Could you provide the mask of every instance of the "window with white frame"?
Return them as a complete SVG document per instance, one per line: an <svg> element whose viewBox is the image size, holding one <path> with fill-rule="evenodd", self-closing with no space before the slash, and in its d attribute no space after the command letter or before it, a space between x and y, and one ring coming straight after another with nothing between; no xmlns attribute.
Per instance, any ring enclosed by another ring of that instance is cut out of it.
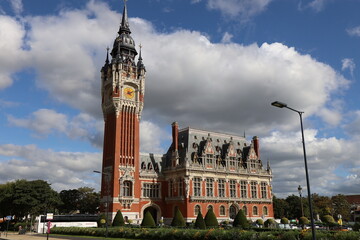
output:
<svg viewBox="0 0 360 240"><path fill-rule="evenodd" d="M215 181L211 178L207 178L206 181L206 196L209 197L213 197L213 181Z"/></svg>
<svg viewBox="0 0 360 240"><path fill-rule="evenodd" d="M218 182L218 197L225 197L225 179L219 179Z"/></svg>
<svg viewBox="0 0 360 240"><path fill-rule="evenodd" d="M258 210L257 206L254 206L253 209L253 215L258 215Z"/></svg>
<svg viewBox="0 0 360 240"><path fill-rule="evenodd" d="M220 216L225 216L226 214L225 206L221 205L219 209L219 212Z"/></svg>
<svg viewBox="0 0 360 240"><path fill-rule="evenodd" d="M143 197L155 198L159 198L160 196L160 184L158 183L144 183L143 186Z"/></svg>
<svg viewBox="0 0 360 240"><path fill-rule="evenodd" d="M132 196L132 182L130 181L124 181L123 184L123 195L124 197L128 197Z"/></svg>
<svg viewBox="0 0 360 240"><path fill-rule="evenodd" d="M196 177L194 178L193 179L193 195L196 196L201 196L201 179L202 178Z"/></svg>
<svg viewBox="0 0 360 240"><path fill-rule="evenodd" d="M235 198L236 196L236 180L230 180L230 196L231 198Z"/></svg>
<svg viewBox="0 0 360 240"><path fill-rule="evenodd" d="M261 198L266 199L267 197L267 186L266 182L261 182Z"/></svg>
<svg viewBox="0 0 360 240"><path fill-rule="evenodd" d="M234 169L236 166L236 158L234 157L229 157L229 164L230 168Z"/></svg>
<svg viewBox="0 0 360 240"><path fill-rule="evenodd" d="M251 182L251 197L253 198L257 198L257 183L255 182Z"/></svg>
<svg viewBox="0 0 360 240"><path fill-rule="evenodd" d="M211 154L206 154L206 164L208 165L212 165L213 163L213 155Z"/></svg>
<svg viewBox="0 0 360 240"><path fill-rule="evenodd" d="M263 215L266 216L268 215L268 209L265 205L263 208Z"/></svg>
<svg viewBox="0 0 360 240"><path fill-rule="evenodd" d="M241 198L247 198L247 183L246 181L242 181L240 182Z"/></svg>

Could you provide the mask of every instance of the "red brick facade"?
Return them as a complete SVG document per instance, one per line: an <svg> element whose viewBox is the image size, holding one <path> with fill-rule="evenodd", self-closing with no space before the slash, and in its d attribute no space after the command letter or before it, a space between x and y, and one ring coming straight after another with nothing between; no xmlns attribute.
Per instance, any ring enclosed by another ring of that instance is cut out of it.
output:
<svg viewBox="0 0 360 240"><path fill-rule="evenodd" d="M219 220L232 220L239 209L243 209L248 217L254 220L260 218L273 218L272 194L271 185L272 174L269 164L264 170L260 156L260 146L258 137L254 137L249 145L244 137L187 128L180 130L176 121L172 126L173 141L167 153L162 155L146 154L140 154L139 137L139 123L143 106L145 78L146 69L142 62L141 51L136 64L135 59L137 53L128 23L126 6L125 5L118 37L114 40L114 46L111 52L111 63L108 54L105 64L101 70L102 91L102 106L104 117L104 139L101 195L102 199L101 211L107 213L109 219L114 217L117 210L121 210L124 217L140 223L146 211L150 211L158 224L162 220L169 223L173 216L175 208L179 208L185 219L189 222L196 219L198 210L204 215L211 206Z"/></svg>

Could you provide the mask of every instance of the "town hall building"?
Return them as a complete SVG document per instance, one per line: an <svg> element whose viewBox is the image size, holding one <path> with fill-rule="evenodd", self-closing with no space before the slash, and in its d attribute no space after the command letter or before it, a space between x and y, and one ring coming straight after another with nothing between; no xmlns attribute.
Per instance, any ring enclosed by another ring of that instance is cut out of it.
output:
<svg viewBox="0 0 360 240"><path fill-rule="evenodd" d="M260 157L260 147L259 138L254 136L249 144L244 136L213 132L187 127L180 130L177 122L172 123L172 143L165 154L140 153L140 120L144 102L146 69L141 54L141 45L138 57L136 61L137 52L128 21L127 8L125 4L119 30L109 57L109 51L104 65L101 70L101 88L102 106L104 121L104 137L101 190L101 211L105 213L110 221L120 209L124 218L140 224L146 210L150 212L157 223L161 220L168 224L172 219L176 208L180 210L187 222L195 220L199 211L205 216L208 209L212 208L219 222L223 220L232 220L240 209L244 210L247 218L252 220L273 218L272 189L271 190L272 173L269 163L264 167Z"/></svg>

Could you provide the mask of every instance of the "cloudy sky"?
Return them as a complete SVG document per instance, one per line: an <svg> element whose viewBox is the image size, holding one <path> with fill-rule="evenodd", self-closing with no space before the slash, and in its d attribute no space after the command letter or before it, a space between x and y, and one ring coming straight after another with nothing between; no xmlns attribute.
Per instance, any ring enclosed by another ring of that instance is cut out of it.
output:
<svg viewBox="0 0 360 240"><path fill-rule="evenodd" d="M178 120L180 128L189 126L214 131L246 136L249 142L254 134L260 137L262 162L270 161L274 176L273 191L279 197L296 194L298 185L306 186L299 118L298 114L289 110L272 107L270 103L277 100L284 102L303 113L309 170L312 191L324 195L360 193L359 144L360 122L359 71L357 67L360 57L360 0L129 0L127 4L132 35L137 45L143 44L142 54L147 71L145 104L141 125L141 152L165 153L170 141L170 123ZM55 190L71 189L86 186L99 189L100 176L92 172L101 168L103 123L100 101L100 70L105 60L107 46L111 47L118 31L123 5L122 0L0 0L0 183L18 179L43 179L51 183Z"/></svg>

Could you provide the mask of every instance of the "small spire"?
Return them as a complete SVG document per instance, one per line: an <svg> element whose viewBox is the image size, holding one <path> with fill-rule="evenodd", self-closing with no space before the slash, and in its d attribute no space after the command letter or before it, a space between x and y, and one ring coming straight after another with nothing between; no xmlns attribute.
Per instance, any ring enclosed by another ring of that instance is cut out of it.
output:
<svg viewBox="0 0 360 240"><path fill-rule="evenodd" d="M131 32L129 26L127 10L127 8L126 4L127 0L124 0L124 7L122 17L121 25L118 33L120 34L124 32L130 34Z"/></svg>
<svg viewBox="0 0 360 240"><path fill-rule="evenodd" d="M142 59L141 52L142 48L142 44L140 42L139 48L140 50L139 55L139 59L137 60L141 61Z"/></svg>
<svg viewBox="0 0 360 240"><path fill-rule="evenodd" d="M108 64L109 64L109 47L106 48L107 52L107 55L105 63Z"/></svg>

